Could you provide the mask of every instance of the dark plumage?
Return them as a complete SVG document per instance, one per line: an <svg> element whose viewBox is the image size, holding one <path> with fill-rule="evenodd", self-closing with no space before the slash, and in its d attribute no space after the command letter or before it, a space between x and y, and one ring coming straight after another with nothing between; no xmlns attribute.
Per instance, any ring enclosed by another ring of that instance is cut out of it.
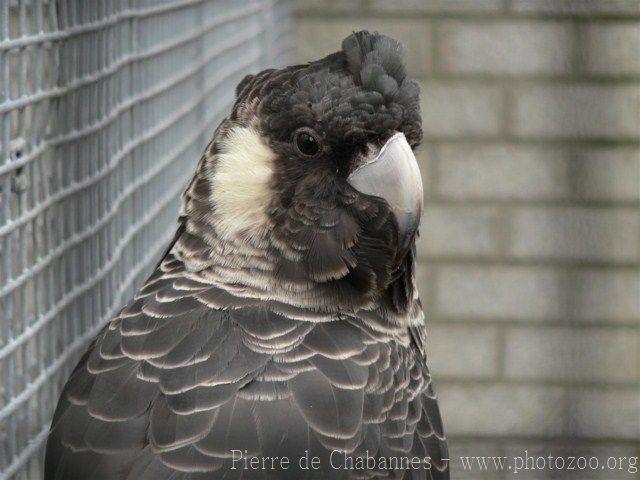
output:
<svg viewBox="0 0 640 480"><path fill-rule="evenodd" d="M358 190L351 185L361 171L376 173L378 159L409 158L404 145L417 146L422 139L417 84L406 77L401 44L383 35L358 32L344 40L342 51L318 61L246 77L237 87L237 100L230 116L217 129L184 195L178 231L164 258L131 302L97 336L71 376L58 403L47 447L45 480L201 480L267 478L375 478L448 479L448 455L436 399L425 362L423 315L414 284L415 214L409 207L407 223L400 220L402 213L391 199ZM289 468L248 469L234 460L232 450L261 458L288 457ZM320 459L318 468L300 469L297 461L307 453ZM391 462L419 457L418 469ZM401 185L399 205L412 205ZM370 459L358 469L356 459ZM353 468L342 468L349 457Z"/></svg>

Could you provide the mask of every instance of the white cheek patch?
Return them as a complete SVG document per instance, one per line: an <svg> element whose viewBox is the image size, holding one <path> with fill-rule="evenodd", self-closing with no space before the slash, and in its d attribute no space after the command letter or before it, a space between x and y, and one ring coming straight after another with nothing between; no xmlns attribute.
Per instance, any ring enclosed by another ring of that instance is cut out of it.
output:
<svg viewBox="0 0 640 480"><path fill-rule="evenodd" d="M273 175L274 153L268 146L257 131L252 128L236 126L229 131L226 138L221 142L220 151L216 158L212 183L211 200L214 204L218 233L225 236L231 236L243 233L251 235L267 227L267 220L266 210L273 195L270 184Z"/></svg>

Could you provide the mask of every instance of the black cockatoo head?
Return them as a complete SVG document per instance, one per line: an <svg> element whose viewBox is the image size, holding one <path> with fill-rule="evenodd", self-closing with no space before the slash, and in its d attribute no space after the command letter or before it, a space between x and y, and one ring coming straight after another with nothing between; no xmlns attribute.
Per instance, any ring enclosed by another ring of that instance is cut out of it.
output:
<svg viewBox="0 0 640 480"><path fill-rule="evenodd" d="M192 270L206 273L210 279L253 297L288 302L305 308L336 311L383 307L402 315L414 303L413 252L422 203L422 183L413 150L422 139L418 83L408 78L402 60L403 47L398 41L379 34L360 31L342 41L342 50L315 62L247 76L237 87L237 97L231 116L221 124L200 163L195 177L185 194L182 215L185 231L176 248Z"/></svg>

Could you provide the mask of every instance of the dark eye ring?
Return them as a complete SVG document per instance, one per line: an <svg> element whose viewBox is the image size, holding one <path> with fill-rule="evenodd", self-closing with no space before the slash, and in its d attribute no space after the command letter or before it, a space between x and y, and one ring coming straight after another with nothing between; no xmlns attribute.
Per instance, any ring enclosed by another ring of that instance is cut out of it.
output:
<svg viewBox="0 0 640 480"><path fill-rule="evenodd" d="M322 143L318 134L314 130L304 127L299 129L294 133L293 142L296 152L306 157L312 158L317 156L322 150Z"/></svg>

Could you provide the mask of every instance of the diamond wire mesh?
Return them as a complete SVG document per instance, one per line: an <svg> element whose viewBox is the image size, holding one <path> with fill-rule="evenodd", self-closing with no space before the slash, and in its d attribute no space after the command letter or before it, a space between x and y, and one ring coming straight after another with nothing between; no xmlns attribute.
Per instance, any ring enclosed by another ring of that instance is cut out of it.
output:
<svg viewBox="0 0 640 480"><path fill-rule="evenodd" d="M230 106L235 84L244 74L284 62L291 44L289 2L273 0L0 0L0 480L41 478L42 453L50 420L61 387L88 341L134 291L147 274L173 232L179 196L213 130Z"/></svg>

